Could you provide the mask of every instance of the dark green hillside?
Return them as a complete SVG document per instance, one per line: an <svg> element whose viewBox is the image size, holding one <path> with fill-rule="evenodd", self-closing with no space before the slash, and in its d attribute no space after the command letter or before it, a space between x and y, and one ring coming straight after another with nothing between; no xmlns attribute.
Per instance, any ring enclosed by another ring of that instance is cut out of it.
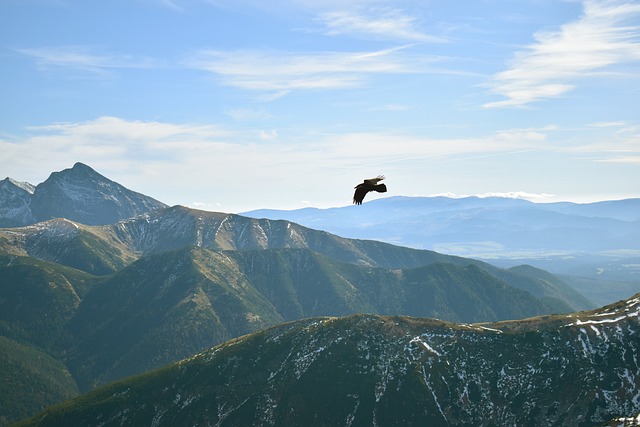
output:
<svg viewBox="0 0 640 427"><path fill-rule="evenodd" d="M432 265L405 271L403 279L404 297L404 305L400 311L387 314L437 318L459 322L478 322L480 318L490 321L519 318L554 312L569 312L568 307L557 304L551 305L534 297L529 293L509 285L475 265L469 265L465 267L448 264L434 264Z"/></svg>
<svg viewBox="0 0 640 427"><path fill-rule="evenodd" d="M27 240L27 253L35 255L39 258L48 260L96 275L105 275L113 273L121 269L134 260L133 256L112 243L100 238L97 234L84 230L80 230L68 239L54 239L48 238L46 242L35 241L39 235Z"/></svg>
<svg viewBox="0 0 640 427"><path fill-rule="evenodd" d="M521 265L505 270L503 274L515 273L524 278L528 278L532 283L526 287L532 294L541 298L547 302L552 304L558 301L563 302L570 306L572 310L576 311L595 308L593 303L579 293L560 278L544 270L539 269L529 265Z"/></svg>
<svg viewBox="0 0 640 427"><path fill-rule="evenodd" d="M82 389L87 389L99 384L166 364L230 339L282 321L267 299L254 289L222 254L193 248L142 258L122 271L106 279L88 295L67 327L73 343L68 353L68 363Z"/></svg>
<svg viewBox="0 0 640 427"><path fill-rule="evenodd" d="M417 268L403 270L365 267L337 262L319 254L306 250L293 249L266 251L240 251L226 252L237 261L249 281L271 301L285 320L324 315L339 316L356 313L371 313L387 315L403 315L440 318L452 321L474 322L518 318L553 312L556 307L542 302L528 293L511 286L472 264L465 266L441 263L436 263ZM571 311L564 305L561 311L566 312Z"/></svg>
<svg viewBox="0 0 640 427"><path fill-rule="evenodd" d="M0 336L0 426L4 426L29 416L52 404L74 397L79 393L76 384L64 365L47 354L32 347L24 345Z"/></svg>
<svg viewBox="0 0 640 427"><path fill-rule="evenodd" d="M60 344L66 323L73 317L83 297L89 290L95 281L94 277L82 272L56 264L16 255L0 255L0 335L31 344L49 351Z"/></svg>
<svg viewBox="0 0 640 427"><path fill-rule="evenodd" d="M55 219L32 226L10 229L0 229L0 253L28 255L38 259L54 262L81 270L96 275L106 275L119 270L129 264L139 256L129 249L125 244L113 239L103 227L92 227L62 219Z"/></svg>
<svg viewBox="0 0 640 427"><path fill-rule="evenodd" d="M310 426L400 426L417 425L440 426L470 425L477 426L540 426L544 425L589 426L599 425L617 416L628 416L639 413L640 373L635 355L640 353L640 294L631 299L596 311L492 324L457 324L427 319L358 315L340 318L316 318L285 324L234 340L185 360L156 371L109 385L49 409L20 425L57 426L129 425Z"/></svg>
<svg viewBox="0 0 640 427"><path fill-rule="evenodd" d="M479 265L489 273L513 286L526 291L539 298L554 308L554 312L580 311L596 308L595 304L586 298L562 280L548 272L529 266L524 265L507 269L503 269L483 263ZM569 306L569 310L565 309Z"/></svg>
<svg viewBox="0 0 640 427"><path fill-rule="evenodd" d="M225 341L281 322L316 316L340 316L359 313L432 317L465 322L504 320L554 312L553 307L525 292L509 285L473 265L433 264L414 269L393 270L340 263L306 249L283 249L248 251L216 251L192 247L142 258L120 272L104 279L86 296L65 329L72 344L65 352L69 366L82 390L175 361Z"/></svg>
<svg viewBox="0 0 640 427"><path fill-rule="evenodd" d="M321 315L343 315L348 314L378 312L379 309L361 289L362 281L374 280L374 271L387 271L383 269L376 269L337 262L327 257L306 249L276 249L259 251L225 251L224 253L233 260L249 282L270 301L284 320L294 320ZM362 272L361 281L352 282L353 272ZM394 287L394 283L388 283L390 288Z"/></svg>

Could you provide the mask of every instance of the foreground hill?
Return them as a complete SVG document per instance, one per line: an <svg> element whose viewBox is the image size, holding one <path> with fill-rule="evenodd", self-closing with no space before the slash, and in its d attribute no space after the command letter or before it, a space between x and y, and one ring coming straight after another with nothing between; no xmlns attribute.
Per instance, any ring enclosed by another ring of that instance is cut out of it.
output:
<svg viewBox="0 0 640 427"><path fill-rule="evenodd" d="M26 426L141 425L170 426L178 425L261 426L338 425L361 426L451 425L590 426L601 424L617 416L632 416L640 411L640 369L636 356L640 351L640 295L595 311L485 324L455 324L437 320L366 315L309 319L285 324L234 340L154 372L115 383L49 409L20 425Z"/></svg>

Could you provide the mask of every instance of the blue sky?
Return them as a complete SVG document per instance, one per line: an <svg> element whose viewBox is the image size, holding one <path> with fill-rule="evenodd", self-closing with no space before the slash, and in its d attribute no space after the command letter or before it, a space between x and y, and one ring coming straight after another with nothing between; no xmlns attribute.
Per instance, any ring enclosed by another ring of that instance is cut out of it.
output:
<svg viewBox="0 0 640 427"><path fill-rule="evenodd" d="M54 171L68 168L79 160L121 184L167 203L233 213L260 208L332 207L350 204L354 185L365 178L386 174L389 193L369 196L366 200L393 195L508 195L542 202L564 200L583 202L640 196L640 1L608 0L409 0L405 1L221 0L0 0L0 176L38 184Z"/></svg>

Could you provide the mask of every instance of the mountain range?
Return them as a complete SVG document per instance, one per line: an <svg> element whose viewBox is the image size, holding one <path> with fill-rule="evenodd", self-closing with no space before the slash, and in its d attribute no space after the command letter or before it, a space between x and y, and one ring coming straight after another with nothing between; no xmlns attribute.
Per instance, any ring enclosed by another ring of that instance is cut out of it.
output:
<svg viewBox="0 0 640 427"><path fill-rule="evenodd" d="M500 197L410 197L394 196L375 200L359 206L336 207L327 209L309 208L288 211L264 209L241 213L254 218L283 219L350 238L371 239L419 249L425 249L479 259L504 267L527 264L562 275L583 294L602 306L640 291L640 199L617 200L583 204L566 202L556 203L535 203L525 200Z"/></svg>
<svg viewBox="0 0 640 427"><path fill-rule="evenodd" d="M370 240L350 239L283 220L259 219L233 214L201 211L179 206L169 207L109 180L79 162L73 168L52 174L46 182L34 187L8 178L0 183L0 206L12 206L3 224L22 219L26 224L0 229L0 360L6 361L0 393L0 425L29 416L44 407L115 380L164 366L238 337L280 324L318 316L346 316L367 313L369 318L388 319L380 316L411 316L442 319L432 322L467 324L573 312L596 307L560 278L528 265L501 268L476 260ZM45 202L34 203L36 193Z"/></svg>
<svg viewBox="0 0 640 427"><path fill-rule="evenodd" d="M236 339L150 373L114 383L44 411L20 426L102 425L107 426L134 425L174 426L179 425L257 426L399 426L418 425L441 426L463 425L486 426L596 426L622 415L640 412L639 320L640 294L629 299L594 311L494 323L458 324L438 320L368 315L314 318L288 323Z"/></svg>
<svg viewBox="0 0 640 427"><path fill-rule="evenodd" d="M371 201L360 206L349 206L325 209L309 208L294 210L282 210L262 209L241 213L247 216L260 218L283 219L351 238L368 238L420 249L442 250L451 248L468 251L467 255L502 253L521 257L530 253L560 252L577 253L590 253L626 249L640 250L638 239L640 231L640 199L629 199L581 204L568 202L550 203L535 203L525 200L500 197L465 197L461 198L392 196Z"/></svg>
<svg viewBox="0 0 640 427"><path fill-rule="evenodd" d="M81 390L171 362L224 341L280 322L321 315L344 315L356 313L405 314L469 322L507 319L546 313L570 312L593 305L551 274L529 267L502 269L477 261L370 241L350 240L283 221L257 220L229 214L208 213L175 206L110 226L88 226L60 219L25 227L0 230L0 289L4 297L0 304L0 330L5 337L45 349L53 355L61 355Z"/></svg>

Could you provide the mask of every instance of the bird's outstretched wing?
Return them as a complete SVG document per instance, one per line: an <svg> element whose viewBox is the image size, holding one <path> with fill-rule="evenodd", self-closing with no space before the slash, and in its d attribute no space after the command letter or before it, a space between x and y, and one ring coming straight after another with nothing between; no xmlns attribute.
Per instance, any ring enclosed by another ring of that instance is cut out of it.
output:
<svg viewBox="0 0 640 427"><path fill-rule="evenodd" d="M376 185L381 181L385 179L385 177L384 175L380 175L375 178L367 179L364 180L364 184L372 185Z"/></svg>
<svg viewBox="0 0 640 427"><path fill-rule="evenodd" d="M368 186L364 184L359 184L359 185L355 187L355 190L353 198L353 203L359 205L361 205L363 201L366 194L370 191L369 186Z"/></svg>

